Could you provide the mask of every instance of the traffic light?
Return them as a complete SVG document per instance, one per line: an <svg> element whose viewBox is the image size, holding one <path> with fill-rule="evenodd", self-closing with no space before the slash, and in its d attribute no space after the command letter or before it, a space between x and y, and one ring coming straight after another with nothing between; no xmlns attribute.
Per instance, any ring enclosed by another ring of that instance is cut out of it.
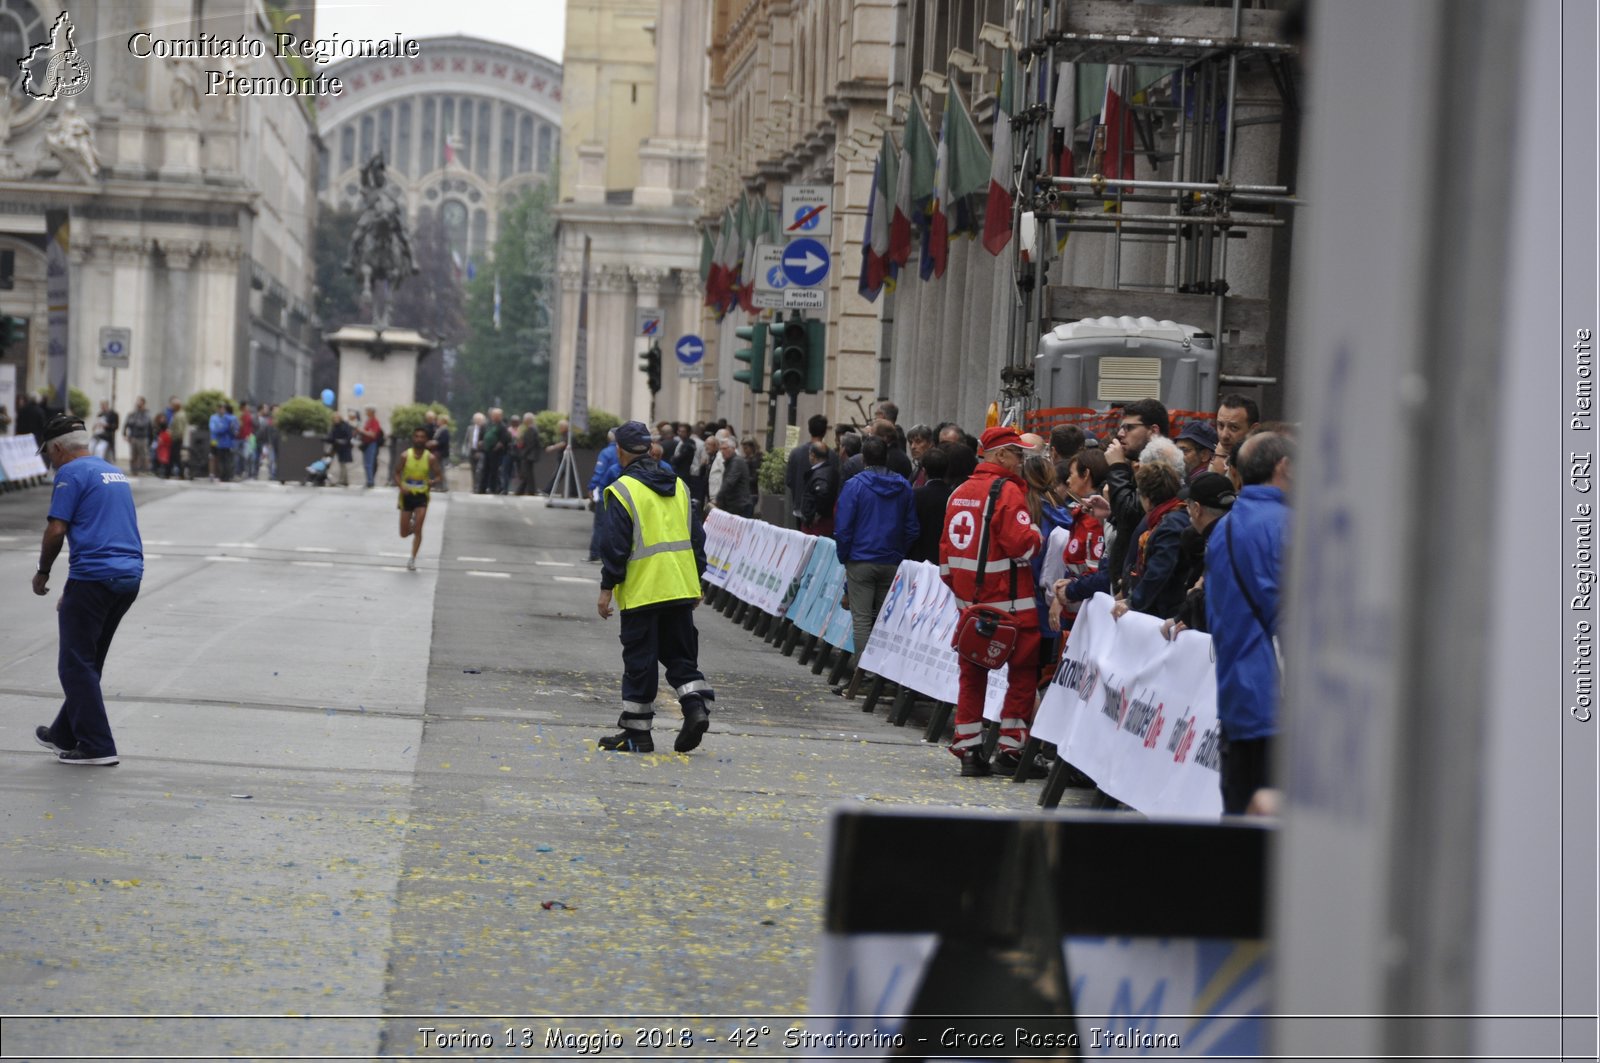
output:
<svg viewBox="0 0 1600 1063"><path fill-rule="evenodd" d="M735 334L739 340L747 342L749 346L735 350L734 360L748 364L749 369L737 369L733 375L734 380L750 387L753 392L760 393L765 390L764 374L768 339L768 327L765 323L736 327Z"/></svg>
<svg viewBox="0 0 1600 1063"><path fill-rule="evenodd" d="M0 351L4 351L16 344L24 343L28 319L9 315L0 315Z"/></svg>
<svg viewBox="0 0 1600 1063"><path fill-rule="evenodd" d="M813 359L812 331L796 310L788 320L781 323L778 338L776 342L772 377L774 390L794 395L803 390L811 390L811 363ZM820 362L820 350L816 358Z"/></svg>
<svg viewBox="0 0 1600 1063"><path fill-rule="evenodd" d="M662 378L662 351L658 344L652 343L648 349L640 354L638 366L639 370L647 375L648 387L652 394L658 393L661 388Z"/></svg>
<svg viewBox="0 0 1600 1063"><path fill-rule="evenodd" d="M822 392L824 387L825 359L826 344L825 339L826 326L824 321L817 319L807 319L805 323L809 341L809 354L806 381L804 389L808 394L817 394Z"/></svg>

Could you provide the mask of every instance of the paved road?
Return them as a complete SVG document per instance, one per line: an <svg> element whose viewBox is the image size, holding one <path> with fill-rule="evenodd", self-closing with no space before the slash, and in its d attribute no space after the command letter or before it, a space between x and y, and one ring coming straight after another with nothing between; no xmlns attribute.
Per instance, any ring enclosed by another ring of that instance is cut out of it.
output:
<svg viewBox="0 0 1600 1063"><path fill-rule="evenodd" d="M155 1058L309 1054L349 1057L442 1054L418 1030L544 1028L547 1015L803 1015L818 925L828 810L842 802L1032 809L1037 787L957 778L952 758L830 694L821 680L708 609L701 612L702 665L718 691L711 732L696 753L634 756L596 751L618 712L616 623L594 615L598 569L585 563L589 514L546 509L540 500L450 495L434 504L420 572L406 573L392 493L255 484L211 485L137 483L149 565L143 591L114 645L105 680L123 764L111 770L56 766L30 737L58 704L52 602L26 593L47 498L42 490L0 498L0 576L6 619L0 630L0 912L5 1057L134 1054ZM670 740L678 715L669 700L661 721ZM151 1016L252 1015L228 1021Z"/></svg>

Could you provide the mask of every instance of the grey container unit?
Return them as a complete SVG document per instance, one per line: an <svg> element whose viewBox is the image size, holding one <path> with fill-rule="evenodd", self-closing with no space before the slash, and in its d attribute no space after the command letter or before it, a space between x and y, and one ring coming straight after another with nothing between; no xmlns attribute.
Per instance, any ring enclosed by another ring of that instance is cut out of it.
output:
<svg viewBox="0 0 1600 1063"><path fill-rule="evenodd" d="M1035 386L1041 408L1084 407L1101 410L1143 398L1157 398L1170 410L1214 411L1218 396L1218 356L1212 335L1198 328L1168 320L1125 316L1092 318L1061 324L1041 336L1035 363Z"/></svg>

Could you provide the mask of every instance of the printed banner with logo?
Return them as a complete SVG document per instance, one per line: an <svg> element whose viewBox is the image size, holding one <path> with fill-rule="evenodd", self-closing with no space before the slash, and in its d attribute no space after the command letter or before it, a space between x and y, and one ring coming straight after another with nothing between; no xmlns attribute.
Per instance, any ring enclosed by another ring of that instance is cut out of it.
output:
<svg viewBox="0 0 1600 1063"><path fill-rule="evenodd" d="M1217 717L1215 669L1210 636L1186 631L1170 642L1161 635L1159 619L1136 611L1113 620L1111 597L1098 593L1079 613L1055 677L1037 713L1031 734L1055 745L1066 760L1093 779L1102 791L1146 815L1206 819L1221 818L1219 728Z"/></svg>
<svg viewBox="0 0 1600 1063"><path fill-rule="evenodd" d="M27 435L0 438L0 475L0 479L15 481L46 475L49 470L37 453L37 444L31 433Z"/></svg>
<svg viewBox="0 0 1600 1063"><path fill-rule="evenodd" d="M961 612L951 591L940 576L938 566L926 562L902 561L877 619L862 658L862 668L935 700L955 704L959 688L959 659L950 643ZM985 718L998 721L1008 679L1007 666L990 672L984 712Z"/></svg>
<svg viewBox="0 0 1600 1063"><path fill-rule="evenodd" d="M844 568L838 561L831 540L714 510L706 518L707 583L724 589L735 597L775 617L791 619L802 630L848 652L854 652L849 613L841 605L845 587Z"/></svg>

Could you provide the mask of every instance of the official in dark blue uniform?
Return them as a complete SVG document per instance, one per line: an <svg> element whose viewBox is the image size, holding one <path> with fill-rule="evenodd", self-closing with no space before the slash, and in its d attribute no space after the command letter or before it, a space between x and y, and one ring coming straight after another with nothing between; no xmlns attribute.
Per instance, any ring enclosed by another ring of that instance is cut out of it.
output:
<svg viewBox="0 0 1600 1063"><path fill-rule="evenodd" d="M642 422L630 421L616 429L615 437L622 473L606 487L601 499L599 552L603 564L598 615L609 619L614 605L620 610L623 657L621 732L600 739L598 748L620 752L654 752L652 732L659 667L663 667L683 710L683 723L673 749L682 754L696 748L709 727L709 705L716 695L698 667L698 637L692 614L701 597L701 577L706 566L703 529L693 513L687 485L667 466L650 457L651 433Z"/></svg>
<svg viewBox="0 0 1600 1063"><path fill-rule="evenodd" d="M64 543L70 544L70 567L58 606L59 643L58 674L66 698L52 725L36 727L36 741L56 754L59 763L75 766L111 766L120 763L101 691L101 674L117 627L137 597L143 573L143 554L131 486L119 468L90 454L91 440L81 419L58 414L43 428L40 452L56 471L38 569L32 580L33 592L46 596L52 568Z"/></svg>

